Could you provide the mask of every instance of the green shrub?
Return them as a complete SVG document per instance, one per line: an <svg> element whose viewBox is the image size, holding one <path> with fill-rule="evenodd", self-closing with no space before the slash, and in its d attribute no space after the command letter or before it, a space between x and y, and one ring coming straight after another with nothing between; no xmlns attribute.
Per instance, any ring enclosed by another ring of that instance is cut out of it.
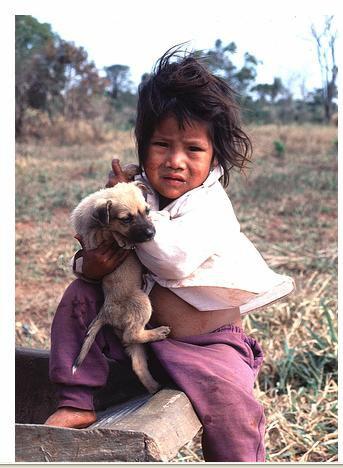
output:
<svg viewBox="0 0 343 468"><path fill-rule="evenodd" d="M278 140L276 140L273 142L274 146L274 152L275 156L279 157L283 157L285 153L285 145L282 141Z"/></svg>

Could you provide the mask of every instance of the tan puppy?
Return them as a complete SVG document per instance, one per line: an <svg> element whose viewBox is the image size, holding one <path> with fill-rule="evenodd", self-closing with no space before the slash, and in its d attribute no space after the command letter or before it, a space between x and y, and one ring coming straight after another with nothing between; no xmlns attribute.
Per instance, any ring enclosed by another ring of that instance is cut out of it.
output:
<svg viewBox="0 0 343 468"><path fill-rule="evenodd" d="M121 341L132 361L133 370L150 393L154 393L159 389L159 385L152 377L147 366L147 360L143 343L165 339L170 331L170 327L164 326L146 330L145 326L150 319L152 310L149 298L141 289L142 285L142 267L133 250L123 263L113 272L103 278L102 285L105 298L103 306L98 315L90 325L79 355L75 361L72 370L73 374L84 360L99 330L106 324L112 325L116 334ZM88 196L80 202L73 212L71 218L72 224L76 232L82 236L86 250L97 247L104 240L114 239L122 247L126 249L132 249L136 243L148 241L154 237L155 229L148 215L149 209L141 190L148 190L145 186L138 182L126 183L122 182L111 188L103 189Z"/></svg>

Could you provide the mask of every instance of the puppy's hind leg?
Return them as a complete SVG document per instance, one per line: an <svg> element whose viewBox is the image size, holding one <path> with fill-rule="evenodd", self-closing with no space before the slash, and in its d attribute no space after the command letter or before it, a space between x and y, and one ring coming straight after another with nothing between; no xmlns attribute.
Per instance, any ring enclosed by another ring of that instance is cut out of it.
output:
<svg viewBox="0 0 343 468"><path fill-rule="evenodd" d="M97 334L104 324L101 318L101 310L98 315L91 323L89 327L83 343L80 352L78 356L75 360L72 367L72 374L76 374L75 373L84 360L90 349L95 339Z"/></svg>
<svg viewBox="0 0 343 468"><path fill-rule="evenodd" d="M161 387L159 383L154 380L148 368L147 362L147 358L145 350L143 344L130 344L125 347L126 352L131 357L133 371L135 372L141 382L151 394L156 393Z"/></svg>

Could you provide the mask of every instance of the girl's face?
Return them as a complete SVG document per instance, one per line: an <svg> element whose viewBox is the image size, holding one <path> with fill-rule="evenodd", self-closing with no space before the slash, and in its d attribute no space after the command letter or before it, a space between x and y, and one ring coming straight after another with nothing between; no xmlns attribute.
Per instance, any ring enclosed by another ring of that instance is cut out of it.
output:
<svg viewBox="0 0 343 468"><path fill-rule="evenodd" d="M145 172L154 189L161 195L164 207L170 201L178 198L187 192L199 186L205 181L208 176L213 158L213 147L206 124L198 121L192 121L191 125L186 124L184 129L180 129L176 118L172 116L168 116L157 125L150 141L148 148L148 153L144 165Z"/></svg>

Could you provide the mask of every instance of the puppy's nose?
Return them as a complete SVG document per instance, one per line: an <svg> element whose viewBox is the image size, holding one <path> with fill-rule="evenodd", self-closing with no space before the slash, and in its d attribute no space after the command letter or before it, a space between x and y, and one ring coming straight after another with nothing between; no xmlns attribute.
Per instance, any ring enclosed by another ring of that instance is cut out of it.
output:
<svg viewBox="0 0 343 468"><path fill-rule="evenodd" d="M155 226L150 226L146 228L145 227L144 233L146 237L147 240L151 240L154 236L156 232L155 228L153 227Z"/></svg>
<svg viewBox="0 0 343 468"><path fill-rule="evenodd" d="M135 226L130 233L130 240L134 243L136 243L148 241L152 239L155 235L155 229L153 225L147 224L149 225L141 226Z"/></svg>

